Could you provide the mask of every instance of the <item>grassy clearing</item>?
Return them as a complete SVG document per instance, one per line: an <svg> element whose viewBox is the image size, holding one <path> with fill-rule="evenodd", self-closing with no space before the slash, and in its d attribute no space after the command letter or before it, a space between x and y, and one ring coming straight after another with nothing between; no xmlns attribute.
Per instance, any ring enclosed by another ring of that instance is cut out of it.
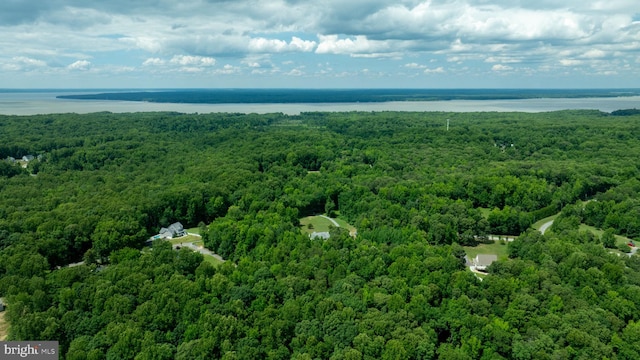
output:
<svg viewBox="0 0 640 360"><path fill-rule="evenodd" d="M469 258L473 258L479 254L493 254L497 255L499 260L505 260L508 258L507 251L507 243L497 241L491 244L479 244L475 246L463 246L466 253Z"/></svg>
<svg viewBox="0 0 640 360"><path fill-rule="evenodd" d="M356 228L345 221L341 219L337 218L335 219L334 219L340 226L341 227L346 229L350 231L351 232L356 231Z"/></svg>
<svg viewBox="0 0 640 360"><path fill-rule="evenodd" d="M9 325L7 321L5 319L5 312L0 312L0 341L5 341L8 335Z"/></svg>
<svg viewBox="0 0 640 360"><path fill-rule="evenodd" d="M204 243L202 239L200 239L196 241L193 241L193 244L197 246L203 246L204 248Z"/></svg>
<svg viewBox="0 0 640 360"><path fill-rule="evenodd" d="M482 216L486 219L488 219L490 212L491 214L492 209L486 208L478 208L481 212Z"/></svg>
<svg viewBox="0 0 640 360"><path fill-rule="evenodd" d="M168 240L172 245L183 243L194 242L202 241L202 238L198 236L192 235L189 235L185 236Z"/></svg>
<svg viewBox="0 0 640 360"><path fill-rule="evenodd" d="M187 229L185 230L189 233L197 234L200 234L200 229L199 227L196 227Z"/></svg>
<svg viewBox="0 0 640 360"><path fill-rule="evenodd" d="M596 228L595 227L584 224L580 224L579 229L581 231L589 231L591 232L598 237L601 237L604 232L604 230ZM632 239L622 236L618 235L614 235L616 239L616 244L625 244L629 243Z"/></svg>
<svg viewBox="0 0 640 360"><path fill-rule="evenodd" d="M216 258L210 255L207 255L203 254L203 260L211 264L215 267L217 267L223 263L223 262Z"/></svg>
<svg viewBox="0 0 640 360"><path fill-rule="evenodd" d="M310 234L314 232L328 232L330 227L336 226L329 220L323 217L319 216L311 216L300 219L300 223L301 229L304 233ZM346 229L351 233L355 232L356 228L345 221L338 218L333 218L339 225L339 227ZM312 224L310 229L309 224Z"/></svg>
<svg viewBox="0 0 640 360"><path fill-rule="evenodd" d="M334 226L332 222L325 218L318 216L311 216L300 219L300 223L302 231L306 233L310 234L314 232L325 232L329 231L329 226ZM311 224L311 227L308 225Z"/></svg>

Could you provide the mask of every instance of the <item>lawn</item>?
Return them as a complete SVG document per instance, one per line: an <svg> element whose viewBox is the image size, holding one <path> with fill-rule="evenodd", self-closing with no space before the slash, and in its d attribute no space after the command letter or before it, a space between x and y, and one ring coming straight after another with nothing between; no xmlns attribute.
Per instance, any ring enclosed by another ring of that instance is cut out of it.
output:
<svg viewBox="0 0 640 360"><path fill-rule="evenodd" d="M508 257L507 253L507 249L508 245L504 242L497 241L491 244L479 244L475 246L463 246L464 249L467 255L470 259L475 257L479 254L493 254L497 255L499 260L506 260Z"/></svg>
<svg viewBox="0 0 640 360"><path fill-rule="evenodd" d="M173 245L183 243L193 242L195 243L200 242L201 244L202 240L203 239L199 236L191 235L192 234L185 236L177 238L170 239L169 242Z"/></svg>
<svg viewBox="0 0 640 360"><path fill-rule="evenodd" d="M486 208L478 208L481 212L484 218L487 219L488 219L490 212L491 214L492 209Z"/></svg>
<svg viewBox="0 0 640 360"><path fill-rule="evenodd" d="M4 341L6 338L8 334L8 331L9 325L6 321L4 317L5 316L5 312L1 312L3 313L0 313L0 341Z"/></svg>
<svg viewBox="0 0 640 360"><path fill-rule="evenodd" d="M310 234L314 232L328 232L330 227L336 226L329 220L323 217L319 216L311 216L300 219L300 223L301 229L304 233ZM345 221L338 218L333 219L339 224L339 227L347 229L352 233L357 229ZM308 225L311 224L311 227Z"/></svg>
<svg viewBox="0 0 640 360"><path fill-rule="evenodd" d="M200 234L200 229L199 227L196 227L187 229L185 230L189 233L197 234Z"/></svg>
<svg viewBox="0 0 640 360"><path fill-rule="evenodd" d="M356 228L348 223L342 219L338 218L333 219L339 224L341 228L345 228L345 229L349 230L349 232L353 234L356 230Z"/></svg>
<svg viewBox="0 0 640 360"><path fill-rule="evenodd" d="M595 236L601 237L604 232L603 230L595 228L595 227L584 224L580 224L579 229L581 231L588 231L592 232ZM618 235L615 235L616 240L616 244L626 244L633 239Z"/></svg>
<svg viewBox="0 0 640 360"><path fill-rule="evenodd" d="M212 256L203 254L203 260L211 264L215 267L217 267L223 263L223 262Z"/></svg>

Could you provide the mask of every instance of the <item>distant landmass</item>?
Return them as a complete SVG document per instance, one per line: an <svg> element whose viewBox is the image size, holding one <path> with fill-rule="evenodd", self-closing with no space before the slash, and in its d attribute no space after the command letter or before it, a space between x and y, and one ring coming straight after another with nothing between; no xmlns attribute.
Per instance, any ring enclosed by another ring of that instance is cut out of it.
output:
<svg viewBox="0 0 640 360"><path fill-rule="evenodd" d="M136 101L163 103L193 103L220 104L243 103L346 103L369 102L412 101L480 100L509 100L543 98L586 98L636 96L640 95L640 89L193 89L189 90L120 91L91 94L61 95L56 97L62 99Z"/></svg>

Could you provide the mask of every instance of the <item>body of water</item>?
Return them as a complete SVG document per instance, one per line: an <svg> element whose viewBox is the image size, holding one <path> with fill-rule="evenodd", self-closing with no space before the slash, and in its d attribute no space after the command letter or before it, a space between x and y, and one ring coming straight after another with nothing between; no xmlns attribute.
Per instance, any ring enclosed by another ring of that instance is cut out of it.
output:
<svg viewBox="0 0 640 360"><path fill-rule="evenodd" d="M108 111L114 113L164 111L174 111L184 113L210 113L215 112L238 113L283 113L293 115L303 112L394 111L491 112L539 112L574 109L591 109L607 112L622 109L640 108L640 96L597 98L546 98L507 100L461 100L439 101L408 101L373 103L340 103L278 104L274 103L264 104L202 104L160 103L102 100L80 100L56 99L58 95L76 94L83 93L78 91L70 92L58 91L36 92L24 91L16 92L6 91L0 93L0 115L29 115L55 113L88 113Z"/></svg>

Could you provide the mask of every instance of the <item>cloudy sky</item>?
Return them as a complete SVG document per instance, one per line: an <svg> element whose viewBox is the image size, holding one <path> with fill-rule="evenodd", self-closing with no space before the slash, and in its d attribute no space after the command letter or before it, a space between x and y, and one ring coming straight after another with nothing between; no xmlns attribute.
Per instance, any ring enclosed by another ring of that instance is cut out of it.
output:
<svg viewBox="0 0 640 360"><path fill-rule="evenodd" d="M0 5L0 88L88 88L275 87L336 88L377 87L400 88L441 88L640 87L640 7L637 0L432 0L49 0L1 0Z"/></svg>

